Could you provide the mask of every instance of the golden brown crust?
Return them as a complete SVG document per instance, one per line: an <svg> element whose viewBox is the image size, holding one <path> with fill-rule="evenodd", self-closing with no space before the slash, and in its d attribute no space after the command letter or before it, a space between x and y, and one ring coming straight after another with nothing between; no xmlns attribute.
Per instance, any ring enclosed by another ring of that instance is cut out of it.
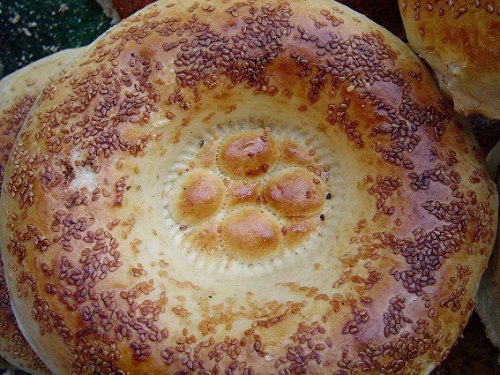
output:
<svg viewBox="0 0 500 375"><path fill-rule="evenodd" d="M52 76L59 72L69 60L76 55L77 50L66 50L42 59L6 77L0 81L0 129L0 184L3 180L5 167L17 135L35 100ZM0 257L0 354L17 367L36 374L45 374L49 372L45 365L32 350L20 331L14 315L11 309L8 291L3 272L3 264Z"/></svg>
<svg viewBox="0 0 500 375"><path fill-rule="evenodd" d="M442 361L464 327L473 307L473 296L491 250L496 230L497 196L473 137L456 122L424 66L401 41L361 16L331 1L255 1L160 2L125 20L93 44L80 61L43 92L24 127L9 161L4 184L2 226L8 284L17 290L12 304L30 341L55 374L124 373L350 374L425 374Z"/></svg>
<svg viewBox="0 0 500 375"><path fill-rule="evenodd" d="M204 170L198 169L184 175L178 180L171 194L170 202L172 215L176 221L185 224L192 224L206 219L212 216L219 210L222 205L224 196L224 189L223 182L212 172Z"/></svg>
<svg viewBox="0 0 500 375"><path fill-rule="evenodd" d="M230 135L220 146L218 161L222 172L233 178L246 178L257 177L265 174L271 169L275 167L278 158L277 147L273 139L268 137L265 130L261 131L243 132Z"/></svg>
<svg viewBox="0 0 500 375"><path fill-rule="evenodd" d="M221 237L224 247L233 253L232 255L244 260L251 261L257 261L268 256L279 247L281 236L281 229L276 219L271 215L256 208L251 207L248 207L229 213L221 225Z"/></svg>
<svg viewBox="0 0 500 375"><path fill-rule="evenodd" d="M319 177L311 172L303 170L300 168L288 168L277 173L268 180L262 191L262 196L270 207L286 217L297 217L308 216L319 211L322 207L326 193L324 185Z"/></svg>
<svg viewBox="0 0 500 375"><path fill-rule="evenodd" d="M441 88L454 103L455 110L466 115L479 113L493 119L500 119L500 71L497 64L500 59L500 0L470 2L466 0L426 2L418 0L399 0L401 12L408 40L413 49L431 65L435 72Z"/></svg>

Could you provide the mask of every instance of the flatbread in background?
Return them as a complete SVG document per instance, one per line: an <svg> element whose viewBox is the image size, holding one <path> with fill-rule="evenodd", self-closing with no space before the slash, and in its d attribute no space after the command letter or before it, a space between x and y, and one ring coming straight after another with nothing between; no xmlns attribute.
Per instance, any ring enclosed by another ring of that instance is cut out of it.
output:
<svg viewBox="0 0 500 375"><path fill-rule="evenodd" d="M73 49L63 51L44 58L19 70L0 81L0 183L3 179L4 169L10 154L17 135L35 100L54 76L61 71L72 58L79 53L80 49ZM45 365L38 357L25 339L19 327L23 325L17 322L10 305L10 300L4 275L3 263L0 256L0 354L12 364L33 374L48 374L49 372ZM0 368L6 368L4 364L0 361Z"/></svg>

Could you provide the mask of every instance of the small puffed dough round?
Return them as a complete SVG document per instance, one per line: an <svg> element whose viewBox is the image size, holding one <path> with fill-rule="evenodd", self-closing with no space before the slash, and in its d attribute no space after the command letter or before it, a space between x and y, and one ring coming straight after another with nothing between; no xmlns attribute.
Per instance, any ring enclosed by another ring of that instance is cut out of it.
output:
<svg viewBox="0 0 500 375"><path fill-rule="evenodd" d="M481 114L491 119L500 119L500 70L497 65L500 60L500 1L469 1L465 0L428 2L417 0L399 0L400 9L409 44L432 68L443 92L453 101L455 110L463 115Z"/></svg>
<svg viewBox="0 0 500 375"><path fill-rule="evenodd" d="M17 135L35 100L52 78L78 53L81 49L71 49L59 52L37 61L3 78L0 83L0 184L3 179L5 166L13 147ZM46 374L50 373L45 365L38 357L24 338L11 308L9 294L5 280L2 259L0 259L0 355L17 367L33 374Z"/></svg>
<svg viewBox="0 0 500 375"><path fill-rule="evenodd" d="M496 237L498 202L495 186L487 174L483 156L469 129L461 125L421 60L401 40L363 16L331 0L172 1L160 0L121 22L89 46L38 98L16 141L6 168L0 215L1 247L14 310L30 343L54 374L409 374L427 374L446 357L465 326L474 307L474 297Z"/></svg>

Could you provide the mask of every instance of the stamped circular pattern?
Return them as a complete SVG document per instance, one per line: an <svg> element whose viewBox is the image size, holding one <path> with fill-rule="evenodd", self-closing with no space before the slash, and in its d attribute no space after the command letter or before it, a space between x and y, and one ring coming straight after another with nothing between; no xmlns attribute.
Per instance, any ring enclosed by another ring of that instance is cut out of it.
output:
<svg viewBox="0 0 500 375"><path fill-rule="evenodd" d="M272 128L255 124L253 119L234 125L215 126L200 139L196 138L177 158L170 168L164 187L164 202L167 226L177 245L201 267L207 266L211 259L216 259L220 269L226 272L252 268L251 272L269 271L291 256L314 251L315 239L321 237L325 221L335 221L334 209L335 183L340 177L333 150L322 144L320 135L313 130L304 131L292 126L273 124Z"/></svg>

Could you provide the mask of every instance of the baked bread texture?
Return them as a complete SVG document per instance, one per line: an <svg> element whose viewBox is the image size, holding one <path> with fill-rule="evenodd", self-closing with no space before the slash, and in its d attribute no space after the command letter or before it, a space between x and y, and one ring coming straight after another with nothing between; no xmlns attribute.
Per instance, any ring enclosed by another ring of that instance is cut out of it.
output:
<svg viewBox="0 0 500 375"><path fill-rule="evenodd" d="M474 308L474 296L496 236L498 202L495 186L488 177L481 152L471 134L458 123L424 65L403 42L363 16L333 1L159 1L126 19L97 40L43 91L25 122L8 162L2 191L1 237L6 279L12 293L12 305L28 341L54 374L353 374L427 374L443 360L459 336Z"/></svg>
<svg viewBox="0 0 500 375"><path fill-rule="evenodd" d="M498 66L500 59L500 1L470 1L466 0L442 1L399 0L401 13L408 40L412 48L432 67L441 88L448 97L453 101L455 110L464 115L481 114L491 119L500 119L500 70Z"/></svg>
<svg viewBox="0 0 500 375"><path fill-rule="evenodd" d="M37 96L54 75L59 72L70 59L75 56L78 50L65 50L38 61L0 80L0 181L3 180L5 167L9 156L12 150L17 135ZM3 272L3 267L0 268L0 354L17 367L31 373L45 374L49 371L28 345L19 329L10 306L9 295ZM0 267L3 261L0 257Z"/></svg>

